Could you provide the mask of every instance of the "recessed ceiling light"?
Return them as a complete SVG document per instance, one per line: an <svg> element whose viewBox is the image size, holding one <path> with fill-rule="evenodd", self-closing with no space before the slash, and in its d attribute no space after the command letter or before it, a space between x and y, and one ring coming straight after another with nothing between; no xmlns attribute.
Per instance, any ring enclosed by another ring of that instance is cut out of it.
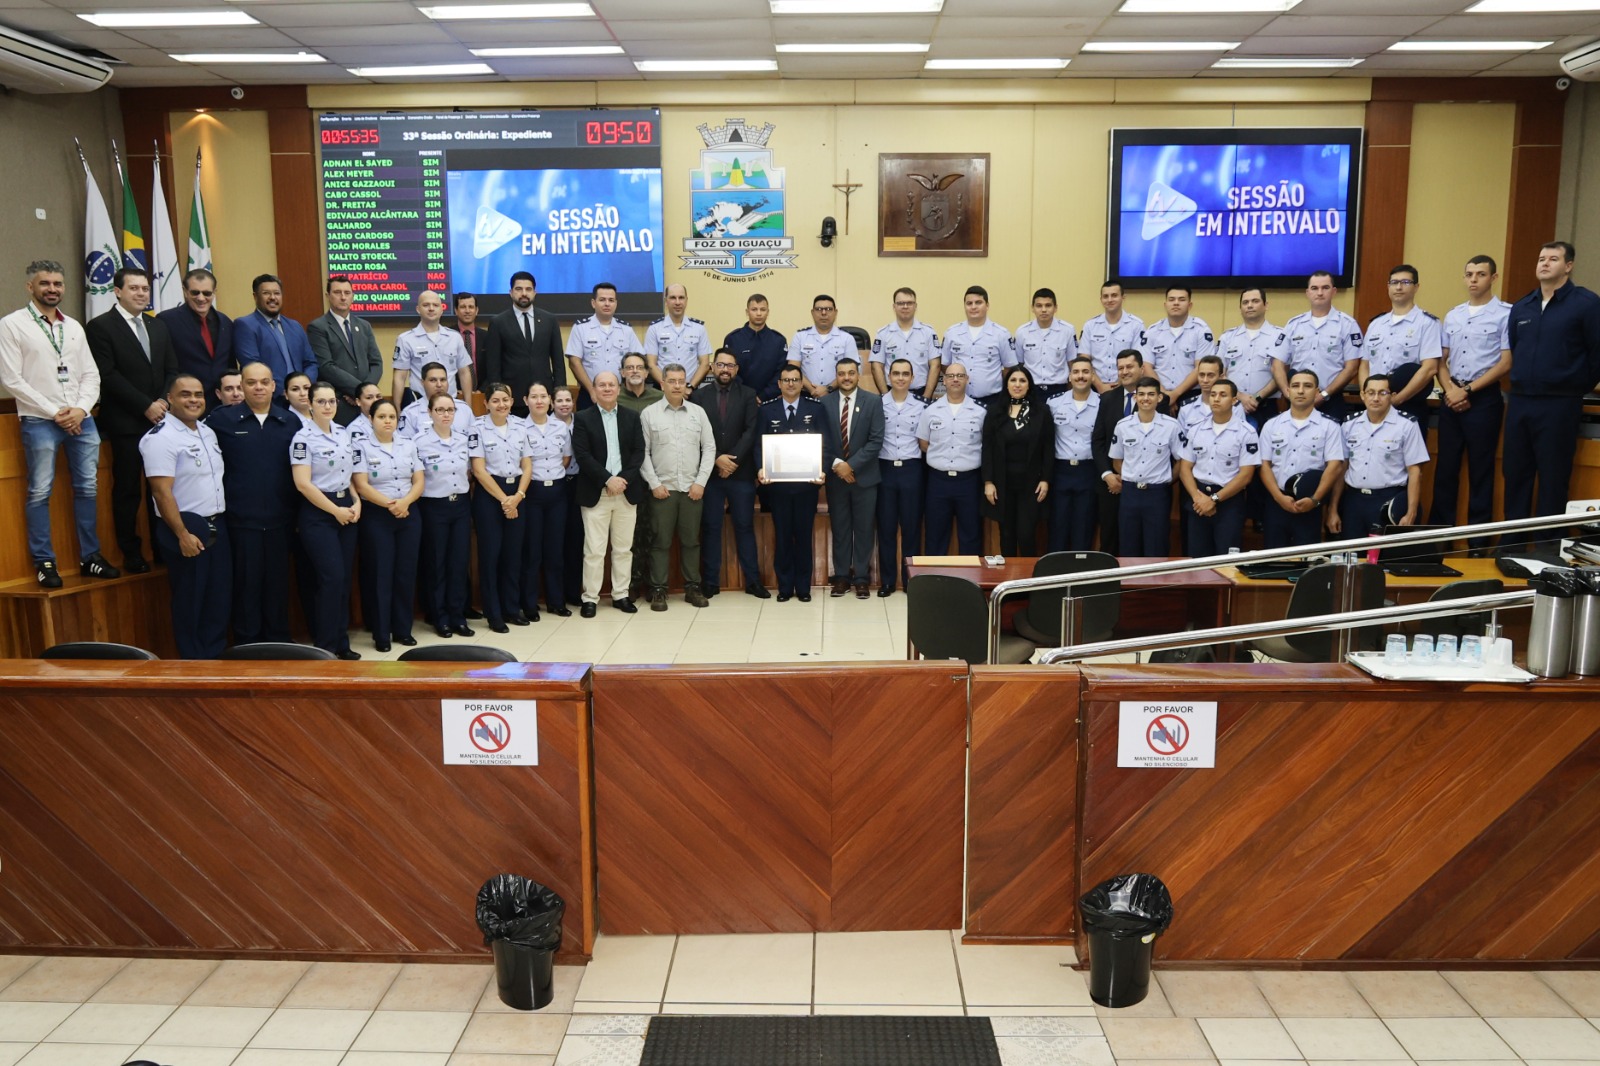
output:
<svg viewBox="0 0 1600 1066"><path fill-rule="evenodd" d="M1301 0L1126 0L1117 13L1126 14L1145 14L1149 13L1170 14L1257 13L1282 13L1295 7Z"/></svg>
<svg viewBox="0 0 1600 1066"><path fill-rule="evenodd" d="M993 59L932 59L925 62L924 70L1057 70L1065 68L1071 61L1061 58L997 58Z"/></svg>
<svg viewBox="0 0 1600 1066"><path fill-rule="evenodd" d="M588 3L522 3L518 4L447 4L418 7L421 13L434 20L501 20L526 19L589 18L596 14Z"/></svg>
<svg viewBox="0 0 1600 1066"><path fill-rule="evenodd" d="M359 77L406 77L411 76L428 77L451 76L492 75L496 73L488 64L476 63L461 63L459 64L447 64L346 68L353 74Z"/></svg>
<svg viewBox="0 0 1600 1066"><path fill-rule="evenodd" d="M258 20L241 11L169 11L165 12L106 12L79 14L79 18L102 28L191 28L259 25Z"/></svg>
<svg viewBox="0 0 1600 1066"><path fill-rule="evenodd" d="M1257 57L1224 57L1212 64L1212 69L1338 69L1354 67L1364 61L1359 58L1333 58L1287 57L1279 58Z"/></svg>
<svg viewBox="0 0 1600 1066"><path fill-rule="evenodd" d="M925 53L931 48L929 44L907 43L797 43L775 45L778 53L826 54Z"/></svg>
<svg viewBox="0 0 1600 1066"><path fill-rule="evenodd" d="M1500 13L1519 14L1542 13L1579 13L1600 11L1600 0L1481 0L1466 9L1465 13Z"/></svg>
<svg viewBox="0 0 1600 1066"><path fill-rule="evenodd" d="M482 57L547 57L617 55L624 54L624 49L619 45L589 45L587 46L544 46L485 48L470 49L472 54Z"/></svg>
<svg viewBox="0 0 1600 1066"><path fill-rule="evenodd" d="M1399 42L1390 46L1386 51L1397 52L1514 52L1535 51L1549 46L1553 41L1507 41L1501 40L1457 41L1413 40Z"/></svg>
<svg viewBox="0 0 1600 1066"><path fill-rule="evenodd" d="M640 72L679 73L689 72L740 73L774 72L778 69L776 60L753 60L709 59L705 60L636 60L634 65Z"/></svg>
<svg viewBox="0 0 1600 1066"><path fill-rule="evenodd" d="M310 64L328 62L321 54L303 52L294 54L276 53L209 53L171 54L169 58L181 62L199 64L226 65L241 64Z"/></svg>
<svg viewBox="0 0 1600 1066"><path fill-rule="evenodd" d="M929 14L941 13L944 0L769 0L771 14L776 15Z"/></svg>
<svg viewBox="0 0 1600 1066"><path fill-rule="evenodd" d="M1227 51L1238 48L1241 42L1173 41L1090 41L1082 47L1082 52L1125 53L1190 52Z"/></svg>

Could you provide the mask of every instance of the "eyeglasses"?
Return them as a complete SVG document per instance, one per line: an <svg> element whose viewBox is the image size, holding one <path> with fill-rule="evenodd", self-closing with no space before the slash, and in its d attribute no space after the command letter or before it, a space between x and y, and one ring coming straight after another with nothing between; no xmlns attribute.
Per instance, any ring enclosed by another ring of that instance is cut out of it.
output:
<svg viewBox="0 0 1600 1066"><path fill-rule="evenodd" d="M338 402L337 398L319 397L312 401L314 404L319 405L336 406Z"/></svg>
<svg viewBox="0 0 1600 1066"><path fill-rule="evenodd" d="M719 369L737 369L737 364L732 362L720 361L713 364L714 368Z"/></svg>
<svg viewBox="0 0 1600 1066"><path fill-rule="evenodd" d="M1388 283L1390 287L1403 287L1417 285L1416 281L1409 279L1391 279Z"/></svg>
<svg viewBox="0 0 1600 1066"><path fill-rule="evenodd" d="M202 291L192 290L188 290L188 295L195 297L211 297L214 295L214 291L210 290Z"/></svg>

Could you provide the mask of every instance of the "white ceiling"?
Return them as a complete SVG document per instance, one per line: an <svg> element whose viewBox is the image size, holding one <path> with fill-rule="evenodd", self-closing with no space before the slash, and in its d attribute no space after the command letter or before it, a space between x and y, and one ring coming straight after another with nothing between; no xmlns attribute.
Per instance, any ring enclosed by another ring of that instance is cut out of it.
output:
<svg viewBox="0 0 1600 1066"><path fill-rule="evenodd" d="M830 42L926 42L929 58L1058 57L1072 60L1064 71L1016 74L1020 77L1188 77L1218 73L1228 76L1500 76L1557 75L1560 54L1600 37L1600 12L1550 15L1467 15L1472 0L1303 0L1286 15L1118 15L1122 0L946 0L941 15L804 17L771 15L767 0L591 0L595 18L537 21L431 21L409 0L0 0L0 24L72 47L96 49L119 60L114 85L360 83L347 67L487 61L497 74L482 81L673 79L684 75L638 73L634 59L777 58L779 73L743 77L855 79L964 76L961 71L922 72L924 55L777 55L775 44ZM1087 41L1184 40L1241 41L1233 56L1355 56L1366 61L1345 71L1207 71L1219 53L1103 54L1079 52ZM108 30L78 19L79 12L219 9L247 10L262 26L225 29ZM330 62L310 65L204 67L175 62L168 53L302 50L318 52ZM1539 52L1387 53L1390 44L1416 39L1463 41L1505 39L1553 41ZM471 47L616 43L626 56L478 59ZM994 71L968 75L993 79Z"/></svg>

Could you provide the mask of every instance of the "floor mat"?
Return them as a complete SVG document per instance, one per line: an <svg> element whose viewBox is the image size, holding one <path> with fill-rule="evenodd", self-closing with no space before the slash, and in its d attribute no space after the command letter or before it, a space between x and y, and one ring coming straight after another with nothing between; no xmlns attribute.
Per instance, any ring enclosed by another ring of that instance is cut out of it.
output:
<svg viewBox="0 0 1600 1066"><path fill-rule="evenodd" d="M651 1019L640 1066L1001 1066L990 1020L986 1017L845 1016L781 1017L741 1016L662 1016Z"/></svg>

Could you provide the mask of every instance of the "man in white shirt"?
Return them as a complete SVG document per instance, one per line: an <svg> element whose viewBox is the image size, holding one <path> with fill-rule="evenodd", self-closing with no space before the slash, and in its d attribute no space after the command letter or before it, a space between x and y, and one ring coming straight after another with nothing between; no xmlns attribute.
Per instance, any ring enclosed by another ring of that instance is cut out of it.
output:
<svg viewBox="0 0 1600 1066"><path fill-rule="evenodd" d="M35 260L25 269L30 300L24 308L0 319L0 383L15 397L28 476L28 494L25 510L28 549L41 587L62 587L51 539L49 506L58 449L66 447L72 474L75 518L82 575L109 578L121 573L100 555L96 527L96 494L100 439L90 412L99 399L100 377L82 326L59 311L65 285L63 266L52 260Z"/></svg>

